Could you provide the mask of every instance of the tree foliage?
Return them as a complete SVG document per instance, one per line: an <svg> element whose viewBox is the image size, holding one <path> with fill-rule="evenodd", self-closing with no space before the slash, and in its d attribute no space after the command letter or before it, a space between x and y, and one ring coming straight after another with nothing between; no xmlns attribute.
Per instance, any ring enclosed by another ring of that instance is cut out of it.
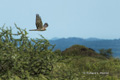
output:
<svg viewBox="0 0 120 80"><path fill-rule="evenodd" d="M11 26L10 28L4 26L0 28L0 80L119 80L120 78L120 59L115 59L113 58L107 59L104 57L100 55L97 54L93 49L85 47L85 46L78 45L74 45L64 51L58 50L57 50L53 52L52 50L54 47L54 45L51 45L48 40L47 40L41 35L39 39L29 39L27 36L28 32L24 29L20 29L15 23L15 25L17 29L17 33L13 33ZM103 53L106 53L104 51L103 49ZM109 52L110 51L111 53L111 50L107 51ZM99 74L94 74L97 73ZM17 39L16 37L17 35ZM102 71L102 75L101 73ZM107 75L106 73L107 71Z"/></svg>
<svg viewBox="0 0 120 80"><path fill-rule="evenodd" d="M13 76L14 75L16 75L22 79L27 79L29 75L30 76L36 76L40 74L44 74L44 75L48 74L52 71L53 67L53 59L54 55L52 51L52 50L54 47L54 45L51 45L47 39L45 39L41 34L41 39L29 39L27 36L28 33L27 32L25 29L20 29L15 23L15 26L17 29L18 30L16 34L11 33L13 32L11 27L9 28L4 26L0 28L0 77L5 80L7 78L9 78ZM15 36L19 37L20 38L15 38Z"/></svg>
<svg viewBox="0 0 120 80"><path fill-rule="evenodd" d="M112 57L113 51L112 53L112 49L100 49L99 51L101 55L106 56L104 57L108 58Z"/></svg>
<svg viewBox="0 0 120 80"><path fill-rule="evenodd" d="M89 56L94 57L92 56L97 57L97 56L101 57L101 55L100 55L93 50L93 49L85 47L86 46L80 45L72 45L72 46L68 48L62 52L62 55L73 56Z"/></svg>

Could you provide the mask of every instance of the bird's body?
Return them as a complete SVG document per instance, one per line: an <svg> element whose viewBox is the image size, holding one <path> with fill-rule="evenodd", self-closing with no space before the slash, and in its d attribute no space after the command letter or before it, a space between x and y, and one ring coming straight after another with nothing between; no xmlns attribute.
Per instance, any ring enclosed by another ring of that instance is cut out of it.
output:
<svg viewBox="0 0 120 80"><path fill-rule="evenodd" d="M42 21L39 15L40 14L36 14L36 28L38 29L33 29L28 31L45 31L48 26L48 24L46 23L43 25Z"/></svg>
<svg viewBox="0 0 120 80"><path fill-rule="evenodd" d="M45 31L46 29L45 30L39 29L32 29L28 31Z"/></svg>

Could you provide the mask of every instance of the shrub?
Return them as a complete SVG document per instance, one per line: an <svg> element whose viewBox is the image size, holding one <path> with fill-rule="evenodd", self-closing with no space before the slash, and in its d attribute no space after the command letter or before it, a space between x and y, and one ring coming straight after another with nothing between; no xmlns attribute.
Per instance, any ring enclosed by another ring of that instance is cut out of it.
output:
<svg viewBox="0 0 120 80"><path fill-rule="evenodd" d="M108 58L112 57L113 51L112 53L112 49L100 49L99 51L101 55L106 56L104 57Z"/></svg>
<svg viewBox="0 0 120 80"><path fill-rule="evenodd" d="M62 52L62 55L75 56L94 56L98 55L96 52L84 46L80 45L75 45L71 46L70 48L68 48Z"/></svg>
<svg viewBox="0 0 120 80"><path fill-rule="evenodd" d="M54 55L52 51L52 50L54 47L54 45L51 45L48 40L46 40L41 34L41 38L43 39L29 39L27 36L28 33L27 33L26 29L20 29L15 23L15 26L17 29L18 30L16 34L14 34L13 35L11 26L9 29L8 26L5 30L4 25L1 29L0 27L0 77L5 80L6 79L10 78L15 75L22 79L26 79L30 76L36 76L41 74L46 75L48 75L52 70L54 61L53 59ZM14 38L15 36L20 37L18 38Z"/></svg>

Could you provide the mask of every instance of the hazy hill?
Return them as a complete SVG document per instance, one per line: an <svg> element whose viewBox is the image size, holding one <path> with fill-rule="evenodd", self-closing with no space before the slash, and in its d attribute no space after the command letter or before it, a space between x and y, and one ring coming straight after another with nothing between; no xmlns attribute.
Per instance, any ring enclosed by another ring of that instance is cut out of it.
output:
<svg viewBox="0 0 120 80"><path fill-rule="evenodd" d="M113 52L115 57L117 56L118 57L119 56L120 58L120 39L108 40L110 39L101 39L93 38L85 39L73 37L69 38L63 38L55 40L49 40L51 44L56 44L55 48L54 49L54 50L59 49L63 51L64 50L67 48L68 48L73 45L76 44L84 45L85 46L89 48L91 48L98 52L99 49L104 49L102 48L107 49L111 48Z"/></svg>
<svg viewBox="0 0 120 80"><path fill-rule="evenodd" d="M90 48L88 48L82 45L74 45L68 48L63 51L62 52L63 57L64 55L69 56L86 56L99 58L103 59L107 59L105 57L99 54L92 49Z"/></svg>

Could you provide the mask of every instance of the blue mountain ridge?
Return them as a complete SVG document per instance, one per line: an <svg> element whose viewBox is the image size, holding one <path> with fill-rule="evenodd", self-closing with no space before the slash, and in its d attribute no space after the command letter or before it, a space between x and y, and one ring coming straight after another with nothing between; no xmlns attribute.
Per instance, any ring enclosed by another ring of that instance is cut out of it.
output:
<svg viewBox="0 0 120 80"><path fill-rule="evenodd" d="M73 45L77 44L86 46L86 47L94 49L96 52L99 52L99 49L107 49L111 48L113 52L113 56L116 57L120 57L120 39L105 39L91 38L86 39L74 37L69 37L71 38L61 38L54 40L49 40L51 44L55 44L56 45L54 49L54 50L59 49L63 51L64 50L67 48L68 48Z"/></svg>

